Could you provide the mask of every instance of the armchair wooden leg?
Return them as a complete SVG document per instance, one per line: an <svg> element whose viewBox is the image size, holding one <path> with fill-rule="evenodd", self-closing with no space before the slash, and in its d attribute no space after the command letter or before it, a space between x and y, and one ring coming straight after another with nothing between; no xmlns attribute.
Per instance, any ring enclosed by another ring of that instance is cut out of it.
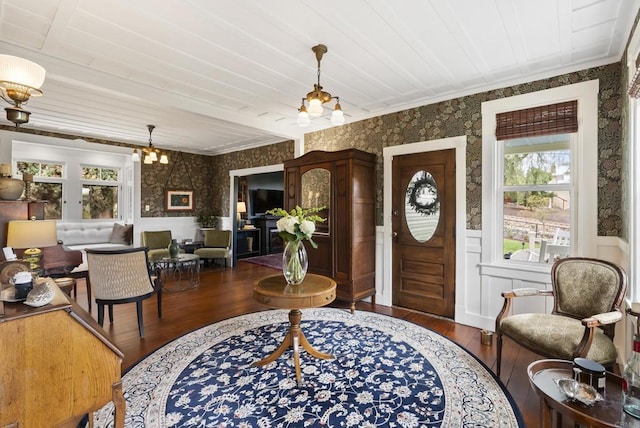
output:
<svg viewBox="0 0 640 428"><path fill-rule="evenodd" d="M113 318L114 320L113 313L113 305L109 303L108 308L109 322L112 323L113 323Z"/></svg>
<svg viewBox="0 0 640 428"><path fill-rule="evenodd" d="M496 369L496 373L499 379L500 376L501 366L502 343L503 341L502 335L501 333L497 332L497 336L496 340L497 344L497 352Z"/></svg>
<svg viewBox="0 0 640 428"><path fill-rule="evenodd" d="M136 303L137 312L137 316L139 328L139 333L141 338L145 337L144 336L143 314L142 302L143 301L139 300Z"/></svg>

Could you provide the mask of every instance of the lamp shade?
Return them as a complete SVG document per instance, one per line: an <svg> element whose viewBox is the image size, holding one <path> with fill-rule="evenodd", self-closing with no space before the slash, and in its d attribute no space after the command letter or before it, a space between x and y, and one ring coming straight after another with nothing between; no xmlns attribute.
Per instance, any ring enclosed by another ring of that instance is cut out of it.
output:
<svg viewBox="0 0 640 428"><path fill-rule="evenodd" d="M41 87L44 82L46 72L43 67L31 61L21 58L9 55L0 55L0 81L11 82L16 83L37 89Z"/></svg>
<svg viewBox="0 0 640 428"><path fill-rule="evenodd" d="M237 202L237 212L240 213L245 213L247 212L246 203L244 202Z"/></svg>
<svg viewBox="0 0 640 428"><path fill-rule="evenodd" d="M57 245L57 241L56 220L13 220L8 222L7 239L7 246L19 249L35 248L48 247Z"/></svg>

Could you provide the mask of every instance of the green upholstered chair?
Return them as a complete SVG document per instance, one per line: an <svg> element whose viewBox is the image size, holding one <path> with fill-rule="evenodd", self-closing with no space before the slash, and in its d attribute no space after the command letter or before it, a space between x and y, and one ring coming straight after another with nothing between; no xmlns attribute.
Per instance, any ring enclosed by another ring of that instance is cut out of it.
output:
<svg viewBox="0 0 640 428"><path fill-rule="evenodd" d="M623 313L620 308L626 292L627 284L626 274L619 266L603 260L577 257L569 257L557 261L552 267L551 274L552 290L541 290L534 288L522 288L502 293L504 305L496 320L497 354L497 363L496 374L500 375L503 334L522 346L544 357L568 360L578 357L591 359L609 368L616 362L617 351L613 343L615 324L623 318ZM549 296L553 298L553 309L551 313L529 313L510 315L512 302L516 297Z"/></svg>
<svg viewBox="0 0 640 428"><path fill-rule="evenodd" d="M202 259L206 261L220 258L224 259L225 267L227 266L227 260L231 254L231 250L232 232L229 230L214 230L208 229L204 231L204 235L203 246L195 250L194 254L199 256Z"/></svg>
<svg viewBox="0 0 640 428"><path fill-rule="evenodd" d="M165 257L169 257L168 247L172 239L172 232L169 230L162 231L141 231L141 246L148 248L148 255L150 260L156 260ZM184 252L182 249L180 252Z"/></svg>

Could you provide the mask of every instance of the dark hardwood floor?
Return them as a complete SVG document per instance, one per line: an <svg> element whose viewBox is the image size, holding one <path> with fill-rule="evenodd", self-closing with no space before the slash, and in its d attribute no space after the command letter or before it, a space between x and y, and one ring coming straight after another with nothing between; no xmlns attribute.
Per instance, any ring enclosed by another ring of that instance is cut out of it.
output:
<svg viewBox="0 0 640 428"><path fill-rule="evenodd" d="M201 286L187 291L163 294L163 318L158 320L156 309L156 298L148 299L144 302L144 315L145 339L139 338L134 304L114 305L114 323L110 324L105 320L105 329L124 353L123 371L157 348L186 333L212 323L242 314L270 309L252 299L252 286L254 281L269 275L278 274L277 270L241 261L236 268L226 268L219 266L204 268L201 273ZM415 323L437 332L457 343L472 353L490 369L494 371L496 359L496 346L481 345L479 329L455 323L449 320L412 311L361 302L357 304L357 310L374 312L389 315ZM538 427L538 398L530 387L526 371L528 365L533 361L542 358L505 339L501 379L519 407L527 427ZM83 280L79 280L77 302L87 310L87 299ZM335 302L331 306L348 308L347 303ZM92 315L95 319L97 315L94 303Z"/></svg>

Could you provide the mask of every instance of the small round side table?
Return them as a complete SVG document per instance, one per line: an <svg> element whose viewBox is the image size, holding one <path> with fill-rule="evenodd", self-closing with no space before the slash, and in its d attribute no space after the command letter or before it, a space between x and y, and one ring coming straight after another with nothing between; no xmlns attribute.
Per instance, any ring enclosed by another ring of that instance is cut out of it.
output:
<svg viewBox="0 0 640 428"><path fill-rule="evenodd" d="M262 366L274 361L288 349L292 348L298 386L302 387L302 375L300 367L300 345L313 357L321 359L333 359L332 355L320 352L309 343L301 329L300 324L302 316L300 309L320 307L328 304L334 301L336 296L336 283L333 279L319 275L307 274L304 280L301 284L293 286L287 285L283 275L270 276L257 281L254 285L254 298L264 304L276 308L290 309L289 315L290 327L286 337L277 349L271 355L253 364L257 366Z"/></svg>

